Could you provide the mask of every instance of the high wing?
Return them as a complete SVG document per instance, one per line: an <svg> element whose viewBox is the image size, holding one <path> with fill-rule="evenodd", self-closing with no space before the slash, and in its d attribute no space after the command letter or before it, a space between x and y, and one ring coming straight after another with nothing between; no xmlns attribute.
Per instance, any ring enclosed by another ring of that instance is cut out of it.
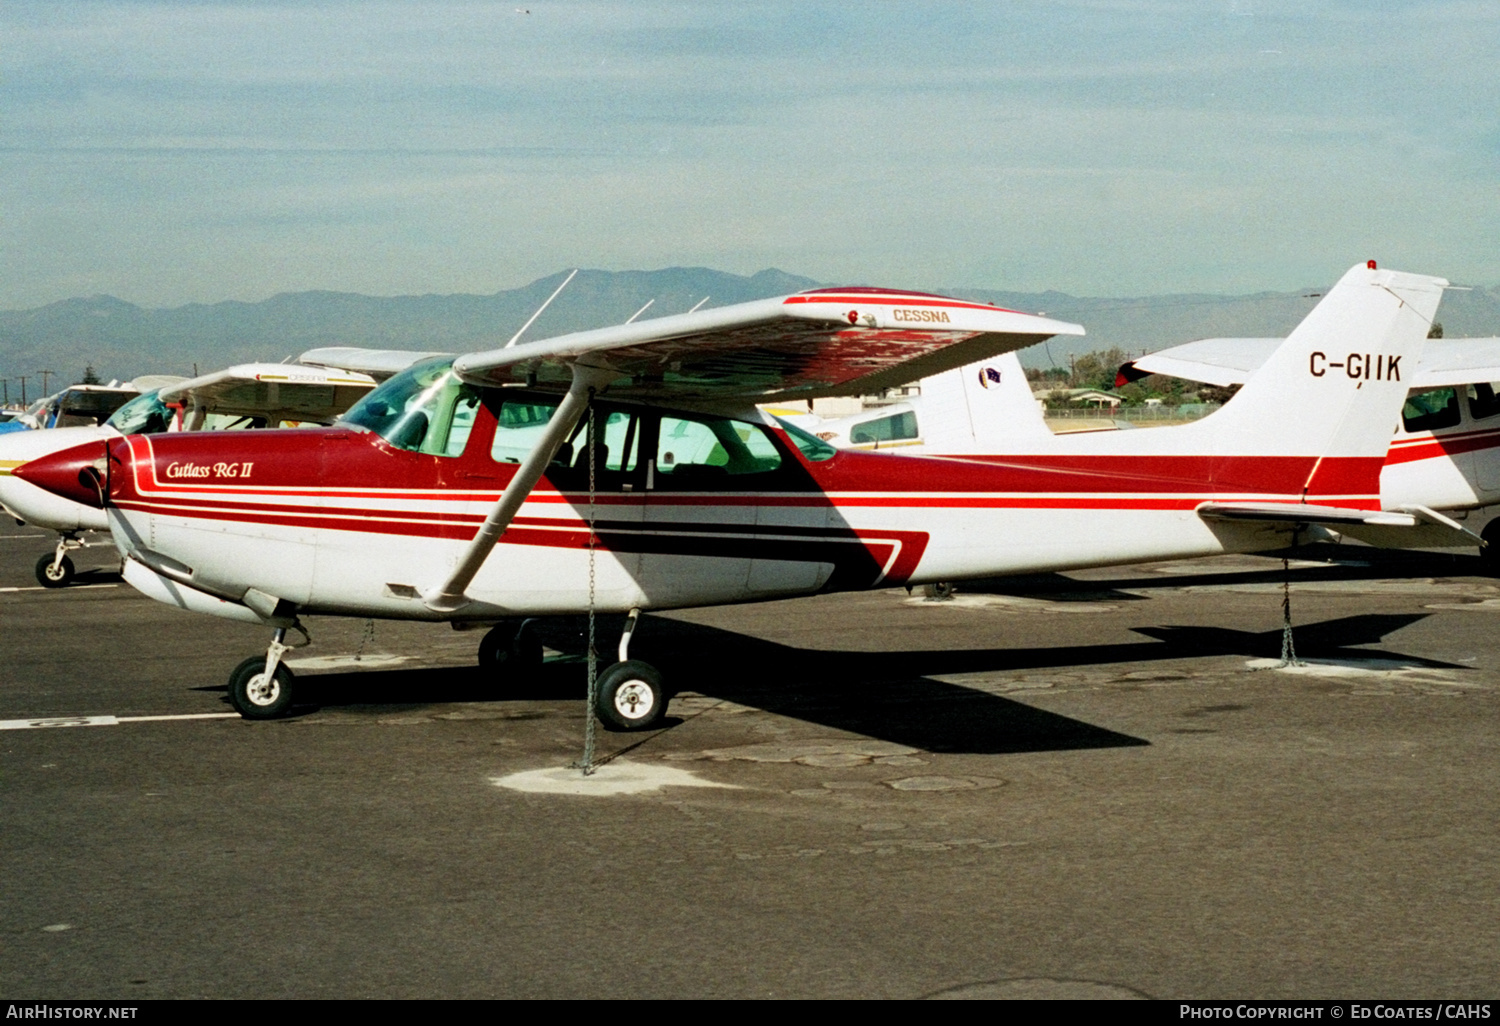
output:
<svg viewBox="0 0 1500 1026"><path fill-rule="evenodd" d="M185 404L194 411L193 417L198 419L210 412L224 415L263 417L270 421L301 421L330 422L377 384L373 377L360 373L291 364L260 363L238 365L162 388L159 395L164 402Z"/></svg>
<svg viewBox="0 0 1500 1026"><path fill-rule="evenodd" d="M1127 362L1121 367L1117 385L1152 374L1159 374L1221 386L1241 384L1263 363L1283 340L1274 338L1209 338L1169 348ZM1417 390L1482 382L1500 381L1500 337L1435 340L1425 347L1410 387Z"/></svg>
<svg viewBox="0 0 1500 1026"><path fill-rule="evenodd" d="M419 362L440 357L450 357L455 354L444 352L420 352L401 350L381 350L352 347L326 347L306 351L297 358L300 365L346 371L367 375L377 381L383 381Z"/></svg>
<svg viewBox="0 0 1500 1026"><path fill-rule="evenodd" d="M861 393L889 387L1028 345L1058 334L1084 335L1083 327L986 305L927 294L868 288L818 290L568 335L461 357L452 366L460 379L482 386L529 385L567 393L485 521L444 581L423 594L424 604L436 611L454 611L469 601L464 591L597 392L649 399L759 402Z"/></svg>
<svg viewBox="0 0 1500 1026"><path fill-rule="evenodd" d="M566 335L460 357L453 366L462 379L485 387L522 384L561 391L571 387L574 365L597 371L613 395L649 399L769 402L870 393L1029 345L1058 334L1084 335L1082 326L982 304L926 294L869 288L843 288L819 290Z"/></svg>

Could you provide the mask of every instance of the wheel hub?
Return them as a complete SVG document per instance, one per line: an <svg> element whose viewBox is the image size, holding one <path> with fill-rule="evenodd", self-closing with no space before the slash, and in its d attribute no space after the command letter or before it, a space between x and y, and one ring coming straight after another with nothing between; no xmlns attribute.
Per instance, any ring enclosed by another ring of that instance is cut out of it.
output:
<svg viewBox="0 0 1500 1026"><path fill-rule="evenodd" d="M654 694L652 688L643 681L633 680L624 683L616 691L614 697L615 708L623 717L634 720L643 719L649 715L654 706Z"/></svg>
<svg viewBox="0 0 1500 1026"><path fill-rule="evenodd" d="M268 706L274 704L280 693L280 682L273 676L268 678L267 674L261 673L252 678L246 688L246 695L250 702L258 706Z"/></svg>

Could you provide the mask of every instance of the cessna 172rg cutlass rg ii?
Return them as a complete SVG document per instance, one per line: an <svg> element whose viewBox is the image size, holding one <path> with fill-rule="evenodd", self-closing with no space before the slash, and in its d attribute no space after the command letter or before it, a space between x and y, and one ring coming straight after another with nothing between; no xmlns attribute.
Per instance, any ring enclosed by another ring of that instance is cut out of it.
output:
<svg viewBox="0 0 1500 1026"><path fill-rule="evenodd" d="M627 654L638 611L1280 547L1306 523L1412 523L1413 516L1380 511L1378 478L1390 430L1446 281L1374 268L1373 263L1350 270L1237 396L1211 417L1179 428L1095 434L1074 452L984 463L839 451L758 411L752 403L872 391L971 362L1077 326L940 297L866 289L821 290L419 364L381 385L332 428L305 431L137 436L79 447L17 468L18 477L63 495L105 506L132 585L164 603L271 626L270 650L239 665L230 679L230 701L250 719L285 715L293 698L285 635L304 613L496 624L480 647L483 662L526 650L524 618L595 610L630 613L617 661L601 674L594 711L607 725L626 730L655 725L669 700L658 672ZM1376 369L1368 381L1306 373L1313 352L1363 353Z"/></svg>

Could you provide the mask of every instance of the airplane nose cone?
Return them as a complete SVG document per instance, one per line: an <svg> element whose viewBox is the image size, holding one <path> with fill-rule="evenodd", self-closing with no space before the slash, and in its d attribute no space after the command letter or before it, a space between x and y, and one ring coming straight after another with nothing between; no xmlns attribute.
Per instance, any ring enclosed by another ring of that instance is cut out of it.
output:
<svg viewBox="0 0 1500 1026"><path fill-rule="evenodd" d="M13 475L35 486L66 499L94 508L103 508L108 491L106 445L96 440L32 460L17 467L12 471Z"/></svg>

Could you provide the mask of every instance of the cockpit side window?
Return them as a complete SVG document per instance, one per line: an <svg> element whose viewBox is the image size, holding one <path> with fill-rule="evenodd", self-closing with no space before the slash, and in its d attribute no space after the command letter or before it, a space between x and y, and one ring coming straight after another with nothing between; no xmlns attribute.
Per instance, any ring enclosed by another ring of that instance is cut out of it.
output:
<svg viewBox="0 0 1500 1026"><path fill-rule="evenodd" d="M1404 429L1411 433L1431 431L1458 425L1462 419L1456 390L1452 388L1442 388L1409 395L1402 411Z"/></svg>
<svg viewBox="0 0 1500 1026"><path fill-rule="evenodd" d="M593 411L597 436L593 448L595 485L602 490L739 491L769 486L786 464L785 455L765 427L751 422L697 413L659 413L649 408L598 402ZM491 454L497 462L519 464L533 451L557 407L550 397L508 397L497 407L497 428ZM589 487L589 440L587 416L578 423L553 458L546 474L554 486L567 491Z"/></svg>

